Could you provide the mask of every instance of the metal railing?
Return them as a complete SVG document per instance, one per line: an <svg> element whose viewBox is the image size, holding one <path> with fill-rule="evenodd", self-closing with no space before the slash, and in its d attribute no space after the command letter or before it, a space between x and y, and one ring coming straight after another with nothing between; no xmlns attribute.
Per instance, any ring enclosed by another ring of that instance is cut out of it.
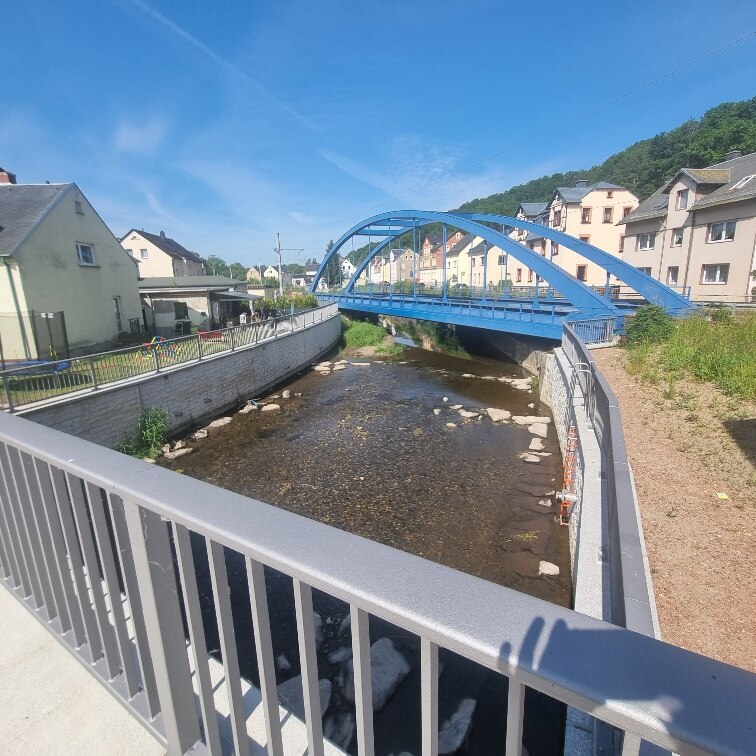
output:
<svg viewBox="0 0 756 756"><path fill-rule="evenodd" d="M251 346L287 333L305 328L336 315L337 309L333 304L314 309L296 311L291 314L267 320L170 339L156 339L138 346L75 358L13 368L0 372L0 409L12 411L30 404L81 391L95 391L114 383L159 372Z"/></svg>
<svg viewBox="0 0 756 756"><path fill-rule="evenodd" d="M576 335L586 344L596 345L603 344L611 344L614 339L617 318L611 317L597 317L592 319L578 319L569 321L569 326Z"/></svg>
<svg viewBox="0 0 756 756"><path fill-rule="evenodd" d="M530 687L632 734L625 742L625 753L636 753L639 737L677 752L755 753L756 747L752 708L756 695L756 675L282 510L44 427L7 413L0 414L0 561L2 582L174 754L205 749L211 753L249 753L248 724L242 696L238 648L256 654L268 753L283 754L266 580L269 569L284 575L293 589L308 754L322 754L327 746L322 730L313 603L315 589L350 605L357 741L359 754L374 754L373 718L369 621L374 615L418 637L421 690L418 705L403 715L418 722L424 755L435 756L439 746L439 649L447 649L508 679L507 699L497 702L507 726L502 748L511 756L522 752L524 695ZM224 669L229 717L220 719L208 669L208 643L201 613L195 558L205 559L212 584L211 597ZM245 564L238 574L250 602L254 633L235 634L226 558L234 554ZM230 725L233 744L220 739L219 724Z"/></svg>

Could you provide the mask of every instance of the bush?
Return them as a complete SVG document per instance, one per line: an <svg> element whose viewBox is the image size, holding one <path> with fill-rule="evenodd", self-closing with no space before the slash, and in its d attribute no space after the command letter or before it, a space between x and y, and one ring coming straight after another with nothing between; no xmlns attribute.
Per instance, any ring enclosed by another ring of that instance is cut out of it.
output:
<svg viewBox="0 0 756 756"><path fill-rule="evenodd" d="M342 317L342 333L344 341L348 347L380 346L386 337L386 332L381 326L362 321L352 321Z"/></svg>
<svg viewBox="0 0 756 756"><path fill-rule="evenodd" d="M626 329L627 340L629 345L658 343L666 340L672 335L674 328L672 319L662 306L649 304L641 306L633 317L628 319Z"/></svg>
<svg viewBox="0 0 756 756"><path fill-rule="evenodd" d="M167 436L169 415L167 410L163 408L150 408L142 412L138 422L136 433L120 441L114 448L118 451L139 458L154 458L166 442Z"/></svg>

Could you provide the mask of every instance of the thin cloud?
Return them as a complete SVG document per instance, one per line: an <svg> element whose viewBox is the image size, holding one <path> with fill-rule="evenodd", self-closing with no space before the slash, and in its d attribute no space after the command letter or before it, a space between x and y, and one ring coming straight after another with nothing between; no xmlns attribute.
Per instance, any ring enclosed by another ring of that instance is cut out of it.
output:
<svg viewBox="0 0 756 756"><path fill-rule="evenodd" d="M243 80L248 84L252 86L296 120L311 130L320 132L320 127L277 97L273 93L251 77L241 69L218 54L209 47L181 27L153 8L143 0L126 0L131 4L136 7L149 17L193 47L225 71Z"/></svg>
<svg viewBox="0 0 756 756"><path fill-rule="evenodd" d="M113 138L113 148L118 152L149 155L154 153L161 144L167 131L167 124L161 120L155 120L146 123L142 122L137 123L122 121L117 126Z"/></svg>

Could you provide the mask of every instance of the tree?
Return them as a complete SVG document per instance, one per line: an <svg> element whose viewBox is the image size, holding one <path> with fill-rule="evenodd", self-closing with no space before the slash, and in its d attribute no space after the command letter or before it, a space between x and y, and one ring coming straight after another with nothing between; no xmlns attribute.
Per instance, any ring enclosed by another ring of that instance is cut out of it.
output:
<svg viewBox="0 0 756 756"><path fill-rule="evenodd" d="M341 281L341 273L339 263L339 255L335 254L328 262L325 269L324 269L322 278L328 287L338 286ZM333 240L329 240L325 252L326 258L333 248L334 244Z"/></svg>
<svg viewBox="0 0 756 756"><path fill-rule="evenodd" d="M237 262L233 262L229 267L229 273L231 278L242 281L246 280L247 270L245 266Z"/></svg>
<svg viewBox="0 0 756 756"><path fill-rule="evenodd" d="M208 272L212 275L223 276L230 277L230 269L227 263L221 258L215 255L210 255L205 261L205 266Z"/></svg>
<svg viewBox="0 0 756 756"><path fill-rule="evenodd" d="M304 272L304 266L296 263L292 263L287 265L289 272L293 275L302 275Z"/></svg>

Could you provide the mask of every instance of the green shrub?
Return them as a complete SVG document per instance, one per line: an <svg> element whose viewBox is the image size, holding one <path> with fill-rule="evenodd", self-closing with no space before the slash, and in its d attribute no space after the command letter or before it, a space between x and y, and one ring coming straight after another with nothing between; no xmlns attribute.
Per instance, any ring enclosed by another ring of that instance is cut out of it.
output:
<svg viewBox="0 0 756 756"><path fill-rule="evenodd" d="M342 318L342 332L344 341L348 347L380 346L386 337L386 332L381 326L362 321L352 321ZM345 320L348 325L344 326Z"/></svg>
<svg viewBox="0 0 756 756"><path fill-rule="evenodd" d="M154 458L166 442L167 438L169 414L165 408L150 408L143 411L138 421L136 433L121 440L114 448L118 451L139 458Z"/></svg>
<svg viewBox="0 0 756 756"><path fill-rule="evenodd" d="M628 319L626 329L627 340L629 345L658 343L666 340L672 335L674 328L672 319L662 306L649 304L641 306L633 317Z"/></svg>

